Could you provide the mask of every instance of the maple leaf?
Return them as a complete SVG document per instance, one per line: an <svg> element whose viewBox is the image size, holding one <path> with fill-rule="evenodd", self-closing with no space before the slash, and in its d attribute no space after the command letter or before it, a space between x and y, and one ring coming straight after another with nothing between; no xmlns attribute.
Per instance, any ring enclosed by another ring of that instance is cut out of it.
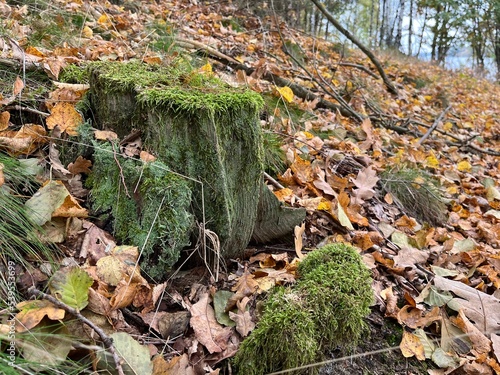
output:
<svg viewBox="0 0 500 375"><path fill-rule="evenodd" d="M352 191L353 197L353 204L363 204L365 199L371 199L375 194L373 187L378 183L379 179L376 175L376 171L373 170L371 166L370 166L359 171L357 178L353 182L357 189Z"/></svg>
<svg viewBox="0 0 500 375"><path fill-rule="evenodd" d="M84 121L81 115L75 108L71 103L62 102L55 105L51 112L51 115L47 118L46 122L48 129L53 129L58 126L69 135L74 136L78 135L76 130L79 125Z"/></svg>

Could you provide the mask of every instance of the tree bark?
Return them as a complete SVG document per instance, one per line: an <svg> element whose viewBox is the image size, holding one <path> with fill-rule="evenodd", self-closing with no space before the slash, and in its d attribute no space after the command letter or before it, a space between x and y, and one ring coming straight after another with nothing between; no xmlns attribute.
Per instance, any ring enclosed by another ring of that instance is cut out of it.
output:
<svg viewBox="0 0 500 375"><path fill-rule="evenodd" d="M389 92L393 94L399 94L396 88L390 80L385 73L381 64L372 52L353 35L340 24L327 10L322 3L318 0L311 0L316 6L325 16L336 29L338 30L352 42L362 50L375 66L381 77Z"/></svg>

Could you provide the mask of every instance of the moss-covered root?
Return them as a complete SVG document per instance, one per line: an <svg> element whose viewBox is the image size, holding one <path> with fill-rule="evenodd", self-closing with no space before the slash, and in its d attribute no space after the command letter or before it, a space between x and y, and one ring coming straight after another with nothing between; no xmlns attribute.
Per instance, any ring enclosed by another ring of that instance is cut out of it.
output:
<svg viewBox="0 0 500 375"><path fill-rule="evenodd" d="M360 256L353 247L343 244L333 244L314 251L299 265L299 280L293 288L278 287L270 295L265 305L264 313L256 328L248 338L244 340L235 358L235 363L239 374L259 375L286 369L292 369L313 363L321 359L323 351L333 347L351 347L357 344L366 327L364 319L370 312L369 307L373 300L370 272L363 263ZM312 368L297 369L289 374L315 374L319 368Z"/></svg>
<svg viewBox="0 0 500 375"><path fill-rule="evenodd" d="M305 364L314 363L318 358L319 349L316 325L305 304L304 298L290 289L278 287L271 294L266 302L264 314L257 327L248 338L244 340L235 358L235 364L238 370L237 374L254 375L261 375L285 369L292 369ZM294 371L289 374L303 374L306 372Z"/></svg>

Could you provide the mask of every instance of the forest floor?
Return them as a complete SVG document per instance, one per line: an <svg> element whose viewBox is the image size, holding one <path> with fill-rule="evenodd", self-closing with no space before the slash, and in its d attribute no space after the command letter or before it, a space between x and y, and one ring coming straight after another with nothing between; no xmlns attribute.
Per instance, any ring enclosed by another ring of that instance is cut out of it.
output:
<svg viewBox="0 0 500 375"><path fill-rule="evenodd" d="M303 33L271 15L258 17L225 2L203 5L194 1L128 2L118 5L102 2L56 0L50 4L35 3L17 4L0 0L0 63L18 73L5 78L0 85L0 147L13 155L48 160L47 169L63 172L68 169L75 185L66 183L70 197L77 197L67 217L86 217L87 198L80 180L92 169L90 161L79 159L66 166L49 149L56 122L62 132L73 135L82 119L72 105L81 99L87 87L52 85L69 65L98 60L123 61L137 59L149 64L167 65L184 56L190 56L194 71L215 76L232 85L243 85L263 95L266 105L260 120L264 131L278 138L285 160L268 159L269 186L284 204L307 208L307 219L290 243L264 247L249 246L246 258L232 261L215 284L203 269L182 271L183 283L175 286L178 274L168 283L149 286L168 293L170 299L162 305L164 314L190 310L204 300L205 308L212 309L215 290L240 293L252 307L247 325L257 322L254 313L257 300L274 284L285 284L295 279L294 263L314 248L329 243L346 242L356 246L373 275L375 303L368 321L371 333L352 353L331 350L327 357L344 359L324 365L321 374L500 374L500 346L498 304L500 300L500 189L500 86L465 70L454 72L395 53L378 53L386 73L397 89L397 94L389 93L369 59L358 51ZM222 350L207 350L207 342L215 338L191 321L185 335L176 339L162 338L167 354L154 362L156 374L230 373L226 359L233 356L246 333L220 325L227 336ZM72 248L87 236L110 237L86 220L78 233L63 232L60 246L70 258ZM120 314L113 325L141 336L145 330ZM142 311L142 323L151 327L159 323ZM242 287L242 281L258 280L250 292ZM51 79L28 78L32 72L41 71ZM61 112L59 102L73 103ZM150 340L150 351L158 341ZM43 284L43 274L36 280Z"/></svg>

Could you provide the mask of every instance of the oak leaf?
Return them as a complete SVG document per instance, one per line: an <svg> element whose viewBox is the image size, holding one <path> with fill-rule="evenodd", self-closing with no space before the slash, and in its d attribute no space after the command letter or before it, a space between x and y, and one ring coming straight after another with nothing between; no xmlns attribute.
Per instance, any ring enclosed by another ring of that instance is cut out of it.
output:
<svg viewBox="0 0 500 375"><path fill-rule="evenodd" d="M375 191L373 189L379 180L379 179L376 175L376 171L373 170L371 166L360 170L356 178L353 182L357 189L353 190L352 194L354 198L353 199L353 204L363 204L364 200L371 199L375 195Z"/></svg>

